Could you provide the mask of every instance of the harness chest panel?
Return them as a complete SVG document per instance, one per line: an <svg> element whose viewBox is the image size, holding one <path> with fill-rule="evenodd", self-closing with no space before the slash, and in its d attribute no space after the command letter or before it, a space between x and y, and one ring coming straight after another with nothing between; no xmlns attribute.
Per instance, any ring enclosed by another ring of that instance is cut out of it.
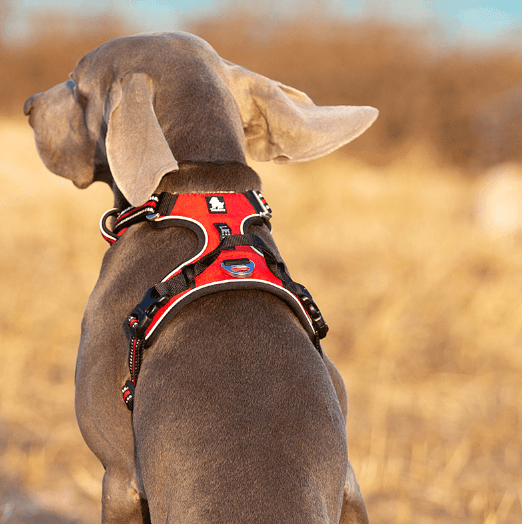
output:
<svg viewBox="0 0 522 524"><path fill-rule="evenodd" d="M259 237L248 233L250 226L266 224L271 216L271 210L259 191L249 191L244 193L180 194L163 193L159 195L153 195L147 203L137 208L129 208L119 213L112 232L105 225L106 217L117 214L116 210L110 210L102 218L100 224L103 237L111 243L115 243L129 226L147 220L153 228L159 228L176 226L190 228L198 237L198 247L191 257L167 274L162 281L149 289L142 300L129 315L124 325L129 341L129 368L132 376L123 389L124 400L131 410L143 351L158 337L162 329L184 306L202 296L227 290L242 289L262 290L278 296L293 310L319 351L319 340L325 336L328 328L308 291L290 278L283 263L279 261Z"/></svg>

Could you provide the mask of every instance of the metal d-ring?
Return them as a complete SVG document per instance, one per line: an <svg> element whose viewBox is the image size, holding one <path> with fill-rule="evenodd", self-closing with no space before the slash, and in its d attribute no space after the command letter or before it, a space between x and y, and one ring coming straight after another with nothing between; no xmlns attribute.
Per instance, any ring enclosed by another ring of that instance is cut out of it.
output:
<svg viewBox="0 0 522 524"><path fill-rule="evenodd" d="M226 260L221 263L221 268L226 274L235 278L244 278L248 277L252 274L255 267L254 262L246 258L241 259L232 259Z"/></svg>

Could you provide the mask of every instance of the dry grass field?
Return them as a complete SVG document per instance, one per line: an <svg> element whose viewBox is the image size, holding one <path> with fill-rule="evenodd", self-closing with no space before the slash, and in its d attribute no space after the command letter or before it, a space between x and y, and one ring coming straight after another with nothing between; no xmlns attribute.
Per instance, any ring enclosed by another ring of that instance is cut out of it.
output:
<svg viewBox="0 0 522 524"><path fill-rule="evenodd" d="M338 155L297 167L254 164L264 179L265 195L275 212L273 233L295 279L305 284L315 297L331 328L324 347L343 372L350 399L348 434L350 454L373 524L442 523L519 524L522 520L522 238L515 233L496 235L482 228L475 212L484 177L473 177L435 163L428 152L418 147L402 160L380 168ZM22 120L0 119L1 246L0 301L0 523L95 522L99 517L102 468L83 442L76 425L73 406L73 374L82 312L107 246L98 232L98 218L112 203L108 188L100 184L83 191L46 171L36 155L29 126ZM513 177L520 179L522 170L513 165Z"/></svg>

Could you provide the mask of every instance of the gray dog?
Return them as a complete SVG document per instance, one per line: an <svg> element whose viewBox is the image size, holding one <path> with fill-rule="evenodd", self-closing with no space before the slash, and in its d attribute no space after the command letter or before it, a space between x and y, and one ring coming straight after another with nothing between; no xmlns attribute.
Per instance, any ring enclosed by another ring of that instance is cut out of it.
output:
<svg viewBox="0 0 522 524"><path fill-rule="evenodd" d="M37 149L47 168L83 189L96 180L108 183L114 192L116 220L105 230L113 244L104 256L100 276L88 302L83 322L76 374L76 414L83 438L104 466L102 523L367 523L366 510L348 457L345 427L347 403L343 380L318 343L316 324L320 315L305 291L288 277L269 230L269 209L260 196L261 180L246 164L246 152L257 161L302 162L326 155L362 134L378 116L373 107L318 107L303 93L223 60L205 41L185 33L139 35L112 40L82 57L68 81L27 99L24 110L34 131ZM230 286L196 296L167 320L154 340L145 341L145 329L158 310L167 311L175 293L167 278L178 267L187 293L196 290L199 267L189 264L198 248L198 232L189 226L196 218L169 218L176 198L207 194L208 213L218 213L219 227L226 229L225 202L230 195L250 194L257 219L239 232L221 230L219 256L231 257L236 247L244 257L230 262ZM286 282L284 291L266 292L271 283L247 286L254 257L258 266L265 262ZM301 297L312 330L285 297L290 288ZM147 216L122 226L125 213L144 210Z"/></svg>

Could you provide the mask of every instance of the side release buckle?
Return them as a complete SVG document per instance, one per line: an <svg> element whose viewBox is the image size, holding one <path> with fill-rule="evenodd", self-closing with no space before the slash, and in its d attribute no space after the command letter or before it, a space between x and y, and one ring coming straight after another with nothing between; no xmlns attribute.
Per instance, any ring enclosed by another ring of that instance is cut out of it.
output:
<svg viewBox="0 0 522 524"><path fill-rule="evenodd" d="M158 311L172 298L168 295L157 296L156 291L150 288L147 292L142 300L133 310L130 314L126 324L131 328L138 338L143 338L145 332L151 323Z"/></svg>
<svg viewBox="0 0 522 524"><path fill-rule="evenodd" d="M299 297L301 302L309 315L315 330L319 339L323 339L326 335L329 329L329 328L322 315L318 307L313 300L310 295L306 295L306 294Z"/></svg>

